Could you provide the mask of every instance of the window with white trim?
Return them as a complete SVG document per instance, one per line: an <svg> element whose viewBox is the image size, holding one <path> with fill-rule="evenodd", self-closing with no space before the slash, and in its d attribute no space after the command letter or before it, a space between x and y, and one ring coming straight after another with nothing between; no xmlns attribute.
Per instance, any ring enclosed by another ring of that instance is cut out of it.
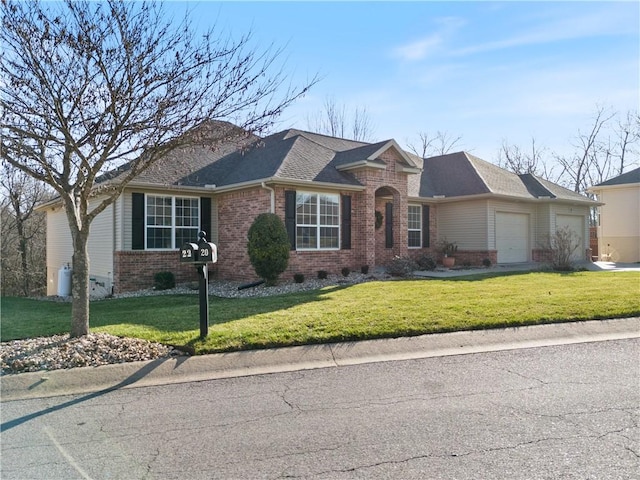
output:
<svg viewBox="0 0 640 480"><path fill-rule="evenodd" d="M146 239L145 244L147 249L172 249L179 248L184 242L197 242L200 222L200 212L199 197L179 197L146 195L145 218L145 225Z"/></svg>
<svg viewBox="0 0 640 480"><path fill-rule="evenodd" d="M296 246L297 250L328 249L338 249L340 245L340 195L305 192L296 192Z"/></svg>
<svg viewBox="0 0 640 480"><path fill-rule="evenodd" d="M408 248L421 248L422 230L422 205L408 205Z"/></svg>

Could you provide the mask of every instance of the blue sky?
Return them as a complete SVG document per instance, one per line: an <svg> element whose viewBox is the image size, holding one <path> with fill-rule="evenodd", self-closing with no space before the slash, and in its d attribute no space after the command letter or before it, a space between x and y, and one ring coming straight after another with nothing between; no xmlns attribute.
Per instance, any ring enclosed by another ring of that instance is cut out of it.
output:
<svg viewBox="0 0 640 480"><path fill-rule="evenodd" d="M287 58L286 70L294 83L301 84L317 73L322 79L309 94L285 112L278 127L308 129L308 118L321 110L328 97L350 110L365 107L374 129L373 141L394 138L402 145L417 143L418 133L444 131L455 137L462 136L459 147L494 162L503 139L527 148L534 136L537 144L562 154L572 149L569 144L580 131L588 131L598 104L622 112L638 109L640 60L640 4L636 2L306 2L222 2L192 1L171 3L169 10L179 11L188 6L197 22L202 25L217 21L217 26L237 35L252 29L256 44L284 46Z"/></svg>

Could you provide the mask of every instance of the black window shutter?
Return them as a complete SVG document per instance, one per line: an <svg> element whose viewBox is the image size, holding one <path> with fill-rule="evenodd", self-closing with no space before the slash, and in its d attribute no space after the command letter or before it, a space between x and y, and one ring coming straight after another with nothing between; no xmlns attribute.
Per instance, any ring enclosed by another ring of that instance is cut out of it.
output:
<svg viewBox="0 0 640 480"><path fill-rule="evenodd" d="M201 208L200 217L200 226L201 230L205 232L207 241L212 241L211 222L211 197L200 197L200 210Z"/></svg>
<svg viewBox="0 0 640 480"><path fill-rule="evenodd" d="M351 249L351 195L341 195L342 212L341 239L341 249Z"/></svg>
<svg viewBox="0 0 640 480"><path fill-rule="evenodd" d="M287 190L285 193L285 225L291 246L291 250L296 250L296 191Z"/></svg>
<svg viewBox="0 0 640 480"><path fill-rule="evenodd" d="M422 248L430 248L430 233L429 229L430 215L430 207L427 205L422 205Z"/></svg>
<svg viewBox="0 0 640 480"><path fill-rule="evenodd" d="M145 226L144 217L144 193L132 193L132 250L144 250L144 224Z"/></svg>
<svg viewBox="0 0 640 480"><path fill-rule="evenodd" d="M393 203L389 202L385 206L385 244L386 248L393 248Z"/></svg>

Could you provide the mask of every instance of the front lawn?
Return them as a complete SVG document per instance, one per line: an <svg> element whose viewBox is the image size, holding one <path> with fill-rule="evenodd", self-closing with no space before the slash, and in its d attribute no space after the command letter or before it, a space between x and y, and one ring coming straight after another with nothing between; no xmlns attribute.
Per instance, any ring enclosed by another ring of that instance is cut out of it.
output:
<svg viewBox="0 0 640 480"><path fill-rule="evenodd" d="M210 326L208 339L199 340L199 311L197 295L177 295L104 300L91 303L91 330L115 335L136 337L186 348L197 354L225 351L364 339L569 321L640 316L640 274L636 272L596 272L552 273L532 272L490 276L480 275L447 279L376 281L347 286L338 286L307 292L260 298L228 299L210 297ZM22 298L2 298L1 341L64 333L69 330L71 305Z"/></svg>

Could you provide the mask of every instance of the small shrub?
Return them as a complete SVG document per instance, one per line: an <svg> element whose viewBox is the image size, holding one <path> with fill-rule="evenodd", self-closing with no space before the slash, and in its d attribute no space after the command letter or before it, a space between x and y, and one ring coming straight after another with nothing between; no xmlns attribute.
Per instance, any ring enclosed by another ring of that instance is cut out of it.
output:
<svg viewBox="0 0 640 480"><path fill-rule="evenodd" d="M488 258L484 258L482 261L483 266L487 268L491 267L492 263L490 259Z"/></svg>
<svg viewBox="0 0 640 480"><path fill-rule="evenodd" d="M351 271L349 267L343 267L341 271L341 272L344 277L348 277Z"/></svg>
<svg viewBox="0 0 640 480"><path fill-rule="evenodd" d="M417 259L417 263L420 268L420 269L425 270L436 270L435 269L437 265L436 261L431 255L425 254L424 254Z"/></svg>
<svg viewBox="0 0 640 480"><path fill-rule="evenodd" d="M553 234L548 237L546 248L552 250L552 266L555 271L574 271L574 263L571 257L574 252L580 247L580 240L578 236L574 231L567 227L561 227Z"/></svg>
<svg viewBox="0 0 640 480"><path fill-rule="evenodd" d="M322 280L327 278L328 274L329 273L325 270L319 270L317 273L317 278Z"/></svg>
<svg viewBox="0 0 640 480"><path fill-rule="evenodd" d="M462 266L467 268L472 266L472 265L471 261L467 260L465 260L464 262L463 260Z"/></svg>
<svg viewBox="0 0 640 480"><path fill-rule="evenodd" d="M169 271L161 271L163 272L158 272L154 274L154 290L164 290L171 289L175 287L175 277L173 273Z"/></svg>
<svg viewBox="0 0 640 480"><path fill-rule="evenodd" d="M418 269L418 265L415 261L408 257L395 257L386 267L389 274L393 276L405 276Z"/></svg>
<svg viewBox="0 0 640 480"><path fill-rule="evenodd" d="M270 286L275 285L280 274L286 270L289 259L290 244L287 232L284 224L280 218L276 215L271 213L262 213L257 216L250 228L248 234L248 245L247 245L249 257L256 273L259 277L265 280L266 285Z"/></svg>
<svg viewBox="0 0 640 480"><path fill-rule="evenodd" d="M361 266L361 273L365 275L368 274L369 270L369 266L368 265L365 265Z"/></svg>
<svg viewBox="0 0 640 480"><path fill-rule="evenodd" d="M303 283L304 281L304 274L300 273L295 273L293 278L295 283Z"/></svg>

